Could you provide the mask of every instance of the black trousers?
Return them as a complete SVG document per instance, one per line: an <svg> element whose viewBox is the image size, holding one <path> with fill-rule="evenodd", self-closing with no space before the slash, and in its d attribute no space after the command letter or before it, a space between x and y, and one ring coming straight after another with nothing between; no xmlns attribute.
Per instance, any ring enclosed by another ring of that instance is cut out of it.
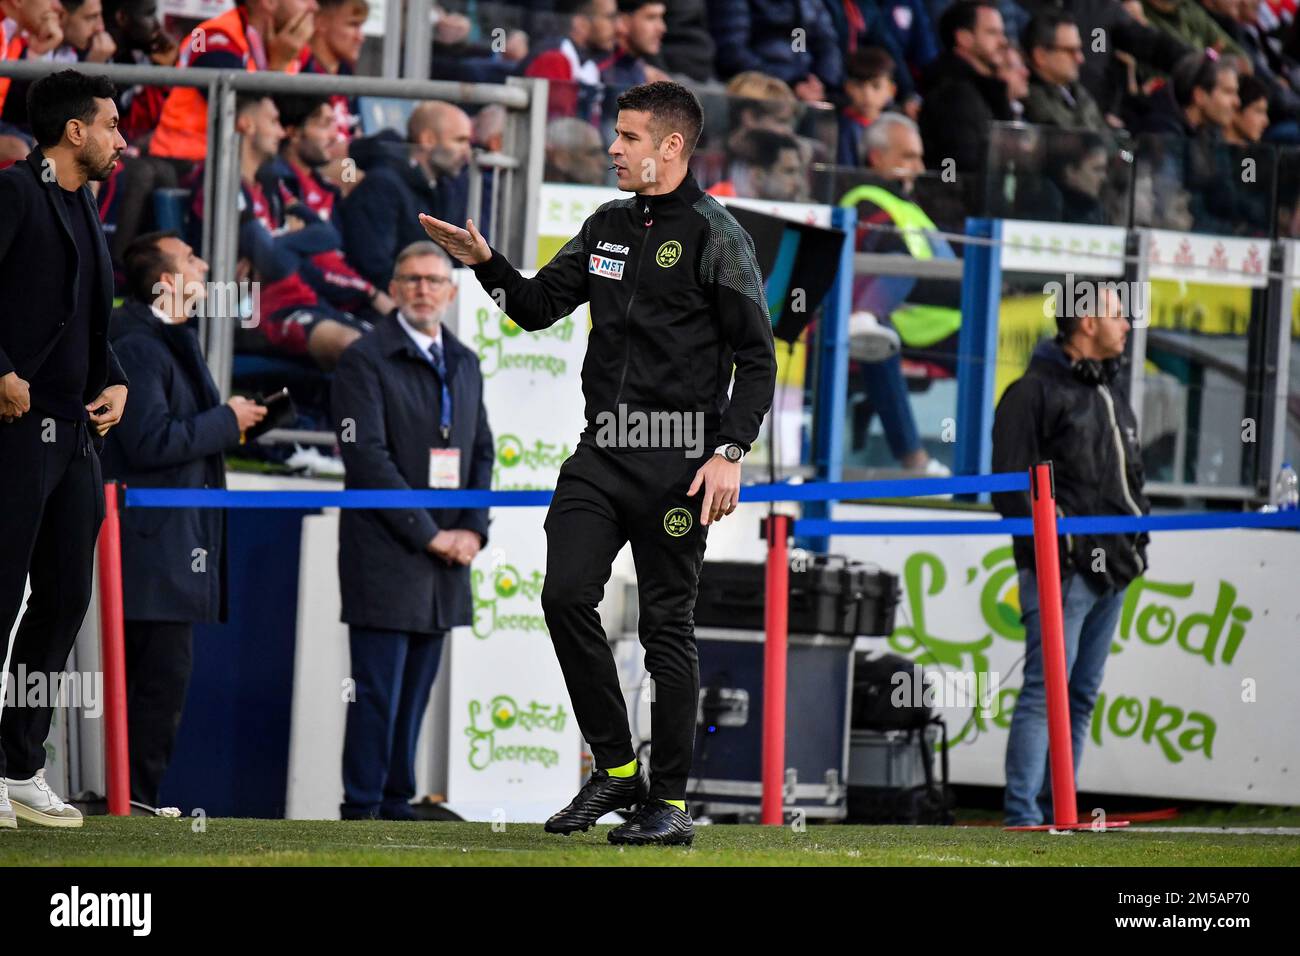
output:
<svg viewBox="0 0 1300 956"><path fill-rule="evenodd" d="M172 754L192 670L193 654L193 624L186 623L127 620L125 624L125 642L131 798L152 807L158 806L160 785Z"/></svg>
<svg viewBox="0 0 1300 956"><path fill-rule="evenodd" d="M631 543L639 590L640 617L639 634L652 684L651 796L661 799L684 799L692 758L699 689L699 670L692 617L708 531L698 523L702 489L689 499L685 493L705 458L687 459L681 450L611 451L582 443L561 470L545 524L548 545L547 566L542 598L544 613L580 729L591 748L598 770L623 765L635 758L625 703L612 653L596 612L615 557L626 541Z"/></svg>
<svg viewBox="0 0 1300 956"><path fill-rule="evenodd" d="M50 418L34 408L14 422L0 424L0 640L6 640L18 616L28 574L32 592L14 639L8 681L21 666L28 673L58 674L64 671L91 597L95 541L105 512L99 459L91 441L88 423ZM44 744L54 714L51 706L6 706L0 718L0 774L17 780L29 777L45 766Z"/></svg>

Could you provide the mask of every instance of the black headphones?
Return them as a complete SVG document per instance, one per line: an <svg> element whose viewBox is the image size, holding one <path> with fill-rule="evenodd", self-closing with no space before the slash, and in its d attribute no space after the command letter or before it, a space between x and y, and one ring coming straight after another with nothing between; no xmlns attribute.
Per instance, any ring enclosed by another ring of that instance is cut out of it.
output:
<svg viewBox="0 0 1300 956"><path fill-rule="evenodd" d="M1114 378L1119 369L1120 364L1118 359L1111 358L1100 360L1088 358L1080 358L1071 362L1070 369L1075 378L1083 384L1094 387L1108 382ZM1057 339L1058 343L1064 344L1064 337L1058 334Z"/></svg>

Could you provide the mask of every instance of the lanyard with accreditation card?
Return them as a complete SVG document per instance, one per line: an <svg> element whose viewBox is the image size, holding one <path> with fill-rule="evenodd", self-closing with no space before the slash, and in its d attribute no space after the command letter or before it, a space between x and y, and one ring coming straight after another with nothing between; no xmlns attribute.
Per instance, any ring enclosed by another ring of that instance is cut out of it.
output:
<svg viewBox="0 0 1300 956"><path fill-rule="evenodd" d="M429 487L435 489L456 489L460 487L460 449L456 447L430 448ZM445 441L450 439L450 398L449 391L444 383L440 433Z"/></svg>
<svg viewBox="0 0 1300 956"><path fill-rule="evenodd" d="M460 479L460 449L454 447L430 448L429 487L435 489L459 489ZM450 441L452 417L452 402L450 390L447 380L447 370L440 350L435 344L430 351L441 384L440 421L440 433L444 441Z"/></svg>

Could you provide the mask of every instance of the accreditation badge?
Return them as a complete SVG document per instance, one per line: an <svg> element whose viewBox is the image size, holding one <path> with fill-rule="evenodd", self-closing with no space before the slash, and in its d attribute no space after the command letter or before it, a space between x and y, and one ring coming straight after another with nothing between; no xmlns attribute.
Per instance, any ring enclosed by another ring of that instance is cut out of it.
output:
<svg viewBox="0 0 1300 956"><path fill-rule="evenodd" d="M430 489L458 489L460 484L460 448L430 448L429 485Z"/></svg>

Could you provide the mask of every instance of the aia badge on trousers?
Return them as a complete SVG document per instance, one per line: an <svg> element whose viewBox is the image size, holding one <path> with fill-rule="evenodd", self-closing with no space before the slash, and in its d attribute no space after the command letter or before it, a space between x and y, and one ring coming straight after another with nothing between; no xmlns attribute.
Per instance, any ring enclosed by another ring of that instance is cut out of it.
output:
<svg viewBox="0 0 1300 956"><path fill-rule="evenodd" d="M664 519L664 529L670 536L681 537L688 533L692 526L692 516L685 508L675 507L666 513Z"/></svg>

